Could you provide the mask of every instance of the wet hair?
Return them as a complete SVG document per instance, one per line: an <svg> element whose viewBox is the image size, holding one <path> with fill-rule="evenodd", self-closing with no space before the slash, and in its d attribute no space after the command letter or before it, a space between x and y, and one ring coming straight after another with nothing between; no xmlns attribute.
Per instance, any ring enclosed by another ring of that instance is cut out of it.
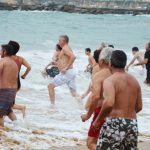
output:
<svg viewBox="0 0 150 150"><path fill-rule="evenodd" d="M108 47L114 48L114 45L108 45Z"/></svg>
<svg viewBox="0 0 150 150"><path fill-rule="evenodd" d="M111 55L113 51L113 49L109 47L105 47L107 48L103 48L100 54L99 59L100 60L104 60L105 64L107 64L108 66L110 59Z"/></svg>
<svg viewBox="0 0 150 150"><path fill-rule="evenodd" d="M68 42L69 44L69 37L66 35L62 35L60 36L62 39L63 37L67 44Z"/></svg>
<svg viewBox="0 0 150 150"><path fill-rule="evenodd" d="M132 52L138 52L139 51L138 47L133 47L132 50Z"/></svg>
<svg viewBox="0 0 150 150"><path fill-rule="evenodd" d="M12 56L13 54L13 47L11 45L7 44L5 45L3 45L1 46L4 51L6 51L7 56Z"/></svg>
<svg viewBox="0 0 150 150"><path fill-rule="evenodd" d="M90 48L86 48L85 51L91 53L91 49Z"/></svg>
<svg viewBox="0 0 150 150"><path fill-rule="evenodd" d="M62 49L60 45L58 44L57 43L56 47L60 52Z"/></svg>
<svg viewBox="0 0 150 150"><path fill-rule="evenodd" d="M125 54L126 53L121 50L116 50L112 52L111 61L112 66L116 68L122 69L125 68L127 61L127 55Z"/></svg>
<svg viewBox="0 0 150 150"><path fill-rule="evenodd" d="M9 41L9 43L7 43L13 47L13 55L16 55L18 52L20 48L20 46L18 42L14 41Z"/></svg>
<svg viewBox="0 0 150 150"><path fill-rule="evenodd" d="M95 50L94 53L93 58L94 58L96 63L100 62L99 61L99 56L101 52L101 50Z"/></svg>

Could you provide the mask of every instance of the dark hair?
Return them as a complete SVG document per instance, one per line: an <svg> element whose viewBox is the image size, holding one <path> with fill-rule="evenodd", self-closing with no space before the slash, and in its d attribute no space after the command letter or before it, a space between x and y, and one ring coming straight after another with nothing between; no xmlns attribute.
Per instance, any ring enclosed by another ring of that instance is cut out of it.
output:
<svg viewBox="0 0 150 150"><path fill-rule="evenodd" d="M136 51L139 51L138 47L134 47L133 46L132 51L138 52Z"/></svg>
<svg viewBox="0 0 150 150"><path fill-rule="evenodd" d="M99 61L99 56L101 52L101 50L95 50L94 53L93 57L94 57L96 63L100 62Z"/></svg>
<svg viewBox="0 0 150 150"><path fill-rule="evenodd" d="M90 52L91 54L91 49L90 48L86 48L85 50L86 52Z"/></svg>
<svg viewBox="0 0 150 150"><path fill-rule="evenodd" d="M7 43L13 47L13 55L16 55L20 48L19 42L18 44L16 41L9 41L9 43Z"/></svg>
<svg viewBox="0 0 150 150"><path fill-rule="evenodd" d="M69 37L66 35L61 35L60 37L65 39L66 42L69 43Z"/></svg>
<svg viewBox="0 0 150 150"><path fill-rule="evenodd" d="M116 68L121 68L119 69L124 68L125 68L127 61L127 57L125 53L126 52L124 52L121 50L116 50L112 52L111 61L112 66Z"/></svg>
<svg viewBox="0 0 150 150"><path fill-rule="evenodd" d="M13 54L13 47L11 45L7 44L5 45L3 45L1 46L4 51L6 51L7 55L8 56L12 56Z"/></svg>
<svg viewBox="0 0 150 150"><path fill-rule="evenodd" d="M114 45L109 45L108 47L114 48Z"/></svg>
<svg viewBox="0 0 150 150"><path fill-rule="evenodd" d="M60 52L62 49L58 43L56 46L56 47Z"/></svg>

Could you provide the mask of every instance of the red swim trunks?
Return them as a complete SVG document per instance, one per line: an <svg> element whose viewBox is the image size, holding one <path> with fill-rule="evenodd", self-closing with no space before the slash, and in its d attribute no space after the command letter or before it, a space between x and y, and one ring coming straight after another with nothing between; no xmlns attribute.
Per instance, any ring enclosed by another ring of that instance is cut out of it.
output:
<svg viewBox="0 0 150 150"><path fill-rule="evenodd" d="M89 130L88 132L88 136L91 137L97 138L98 139L101 128L103 125L105 121L106 120L101 121L99 125L99 129L97 130L93 130L92 125L93 123L96 119L101 110L101 107L100 107L96 108L96 109L94 113L93 119Z"/></svg>

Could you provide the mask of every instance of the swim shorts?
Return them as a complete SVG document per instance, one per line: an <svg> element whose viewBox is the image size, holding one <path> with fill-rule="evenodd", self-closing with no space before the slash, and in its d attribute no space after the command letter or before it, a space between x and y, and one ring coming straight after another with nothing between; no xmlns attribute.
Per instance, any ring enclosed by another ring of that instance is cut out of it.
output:
<svg viewBox="0 0 150 150"><path fill-rule="evenodd" d="M96 150L136 150L138 149L137 146L138 133L137 120L135 119L130 119L116 118L114 119L108 118L104 124L100 132L100 135L97 144Z"/></svg>
<svg viewBox="0 0 150 150"><path fill-rule="evenodd" d="M98 139L100 131L105 121L106 120L103 120L101 121L97 130L93 130L92 125L94 121L95 121L101 110L101 107L100 107L96 108L96 109L94 113L93 119L89 130L88 133L89 138L90 137L94 137L94 138Z"/></svg>
<svg viewBox="0 0 150 150"><path fill-rule="evenodd" d="M147 70L147 74L146 83L150 84L150 70Z"/></svg>
<svg viewBox="0 0 150 150"><path fill-rule="evenodd" d="M47 74L51 76L49 77L53 77L53 78L57 75L59 74L59 70L58 67L51 67L50 69L46 69Z"/></svg>
<svg viewBox="0 0 150 150"><path fill-rule="evenodd" d="M61 73L61 72L57 75L55 76L52 82L52 84L56 87L60 86L64 84L68 84L66 85L68 86L70 90L76 90L76 86L75 81L76 74L74 70L75 69L71 69L67 70L65 73Z"/></svg>
<svg viewBox="0 0 150 150"><path fill-rule="evenodd" d="M16 95L16 89L0 89L0 118L2 118L4 116L8 115L12 112L12 108L14 104Z"/></svg>

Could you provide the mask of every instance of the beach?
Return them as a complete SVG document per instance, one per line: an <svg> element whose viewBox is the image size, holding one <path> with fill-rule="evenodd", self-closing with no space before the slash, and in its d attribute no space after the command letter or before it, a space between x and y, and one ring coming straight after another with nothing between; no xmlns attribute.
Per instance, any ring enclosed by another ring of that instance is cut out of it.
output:
<svg viewBox="0 0 150 150"><path fill-rule="evenodd" d="M24 80L21 79L22 87L18 93L16 99L16 103L26 105L27 109L26 117L24 120L20 111L15 111L18 121L13 124L6 116L5 121L5 125L7 129L1 132L0 149L4 150L11 149L21 149L22 147L25 149L52 149L50 148L59 149L86 149L86 146L80 147L80 145L86 145L86 139L91 120L83 123L80 116L85 112L84 106L86 99L82 101L74 98L71 96L67 86L65 85L56 89L56 105L51 107L47 87L52 80L51 78L43 78L41 73L45 67L50 61L55 50L55 45L57 44L59 35L66 33L70 38L70 44L76 56L76 59L74 67L77 75L76 81L79 95L83 94L87 88L91 80L91 76L87 73L84 72L88 62L84 52L85 48L90 47L92 52L100 46L100 43L106 41L114 45L116 49L121 49L125 51L128 57L128 62L133 57L130 49L134 46L138 46L140 50L144 52L144 44L149 41L150 29L149 31L150 19L149 15L134 16L130 15L86 15L55 12L23 11L0 11L0 40L0 44L8 43L9 40L15 40L19 42L21 46L21 49L18 55L22 56L28 60L31 65L32 70L28 77ZM150 140L150 103L149 99L150 88L146 86L143 82L145 79L145 71L141 70L141 67L131 67L129 71L132 75L134 75L139 82L142 89L143 103L143 110L137 115L139 131L139 141L141 142L138 146L142 149L149 147L148 143ZM24 68L21 69L21 75L24 71Z"/></svg>
<svg viewBox="0 0 150 150"><path fill-rule="evenodd" d="M71 150L69 149L74 150L88 150L86 146L78 146L76 147L64 147L60 149L63 150ZM149 150L150 144L149 142L143 142L139 143L139 150ZM50 150L60 150L57 148L53 148Z"/></svg>

